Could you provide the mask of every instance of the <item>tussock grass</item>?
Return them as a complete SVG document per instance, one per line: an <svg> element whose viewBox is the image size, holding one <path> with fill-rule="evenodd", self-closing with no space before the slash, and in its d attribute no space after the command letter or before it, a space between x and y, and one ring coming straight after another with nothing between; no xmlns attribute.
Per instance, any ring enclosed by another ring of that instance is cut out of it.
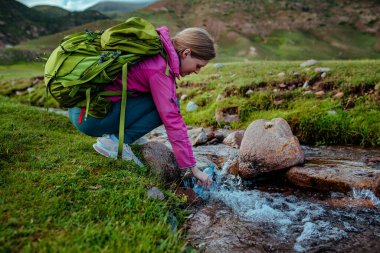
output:
<svg viewBox="0 0 380 253"><path fill-rule="evenodd" d="M29 106L19 104L13 100L0 96L0 241L0 252L97 252L101 251L114 252L179 252L183 250L185 243L180 229L170 229L175 223L173 215L177 217L179 225L183 222L184 211L179 208L182 203L170 190L163 187L162 183L150 176L146 169L141 169L131 162L108 159L97 154L92 148L95 139L81 134L74 128L66 117L42 111ZM166 197L164 201L147 198L147 191L153 184L162 189Z"/></svg>
<svg viewBox="0 0 380 253"><path fill-rule="evenodd" d="M356 144L366 146L380 146L380 101L380 60L354 60L352 61L322 61L315 65L306 68L300 67L301 61L265 61L224 63L224 67L216 68L213 61L197 75L191 75L178 81L178 96L187 95L186 99L182 101L181 111L187 124L192 125L224 127L225 123L216 121L214 111L227 108L237 107L240 121L232 123L227 127L238 128L246 128L253 121L257 119L272 119L276 117L282 117L287 120L296 136L305 144ZM0 88L0 94L8 95L23 103L40 106L58 107L51 97L45 98L45 88L42 81L34 85L34 92L28 93L26 89L34 78L22 79L26 76L28 65L15 65L7 67L0 67L2 78ZM200 106L196 113L185 111L186 104L191 100ZM330 68L325 77L315 71L316 68ZM42 65L35 64L30 66L39 74L39 66L42 73ZM323 89L325 94L319 97L314 94ZM340 92L344 94L341 98L333 97ZM216 101L219 95L224 96L220 101ZM249 95L245 94L250 90L254 92ZM302 88L307 81L308 87ZM15 95L18 89L20 95Z"/></svg>
<svg viewBox="0 0 380 253"><path fill-rule="evenodd" d="M380 90L374 88L380 86L380 62L376 60L357 60L355 61L323 61L313 66L304 68L300 67L301 61L269 61L225 63L222 68L215 68L212 62L197 75L192 75L182 79L178 84L178 93L181 95L185 94L189 97L182 101L182 113L187 124L207 126L211 125L221 127L226 125L222 122L215 122L215 109L238 107L240 120L229 125L233 128L246 128L253 121L257 119L270 119L281 117L287 120L296 136L305 144L357 144L365 146L380 146ZM185 111L186 105L190 100L196 102L200 107L196 113ZM325 77L321 78L321 73L316 73L315 68L330 68ZM315 93L321 90L325 91L324 96L316 96ZM339 92L343 92L344 96L340 98L333 97ZM219 101L215 101L220 94L224 98ZM303 89L304 83L308 81L308 87ZM249 90L254 92L249 95L245 94ZM311 94L304 94L307 90Z"/></svg>

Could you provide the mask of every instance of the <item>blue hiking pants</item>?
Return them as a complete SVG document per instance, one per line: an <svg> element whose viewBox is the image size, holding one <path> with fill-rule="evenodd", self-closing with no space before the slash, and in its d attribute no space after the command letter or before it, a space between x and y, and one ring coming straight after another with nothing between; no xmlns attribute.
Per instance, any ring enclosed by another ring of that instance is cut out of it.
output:
<svg viewBox="0 0 380 253"><path fill-rule="evenodd" d="M152 97L150 93L148 94L141 95L134 97L128 97L127 100L125 118L124 139L124 143L129 144L133 143L133 142L162 124L162 123ZM83 119L79 125L78 121L81 115L82 109L77 107L70 108L68 111L70 120L79 131L87 135L98 137L107 134L115 134L118 138L119 131L120 109L121 101L113 103L111 110L104 118L98 119L88 115L87 119Z"/></svg>

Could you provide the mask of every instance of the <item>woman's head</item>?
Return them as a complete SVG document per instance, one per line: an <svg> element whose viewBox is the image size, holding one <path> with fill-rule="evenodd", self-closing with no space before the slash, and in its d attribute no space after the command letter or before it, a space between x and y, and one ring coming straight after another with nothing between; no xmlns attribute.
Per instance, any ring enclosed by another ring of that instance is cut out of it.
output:
<svg viewBox="0 0 380 253"><path fill-rule="evenodd" d="M193 73L198 73L201 68L207 65L208 61L212 59L216 56L216 52L213 38L210 35L205 29L199 28L187 28L176 35L173 39L173 44L180 58L181 66L180 71L181 77Z"/></svg>

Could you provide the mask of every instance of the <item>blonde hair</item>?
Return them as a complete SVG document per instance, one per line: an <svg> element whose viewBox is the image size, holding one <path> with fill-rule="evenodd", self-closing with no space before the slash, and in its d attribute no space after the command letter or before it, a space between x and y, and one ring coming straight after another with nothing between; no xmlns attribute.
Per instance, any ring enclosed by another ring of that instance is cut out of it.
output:
<svg viewBox="0 0 380 253"><path fill-rule="evenodd" d="M206 30L202 28L193 27L189 28L183 30L174 36L173 40L173 44L177 52L179 53L188 48L191 50L192 57L203 60L210 60L216 57L216 51L213 38L211 36Z"/></svg>

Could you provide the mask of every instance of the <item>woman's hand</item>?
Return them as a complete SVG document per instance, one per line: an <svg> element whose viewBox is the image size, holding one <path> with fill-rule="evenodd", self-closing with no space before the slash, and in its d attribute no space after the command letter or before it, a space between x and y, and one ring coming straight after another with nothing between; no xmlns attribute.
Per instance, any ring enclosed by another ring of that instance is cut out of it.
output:
<svg viewBox="0 0 380 253"><path fill-rule="evenodd" d="M192 167L192 172L195 178L202 182L199 182L196 184L201 185L207 186L206 187L207 191L209 187L212 183L212 179L205 173L200 170L196 167L194 167L193 169Z"/></svg>

